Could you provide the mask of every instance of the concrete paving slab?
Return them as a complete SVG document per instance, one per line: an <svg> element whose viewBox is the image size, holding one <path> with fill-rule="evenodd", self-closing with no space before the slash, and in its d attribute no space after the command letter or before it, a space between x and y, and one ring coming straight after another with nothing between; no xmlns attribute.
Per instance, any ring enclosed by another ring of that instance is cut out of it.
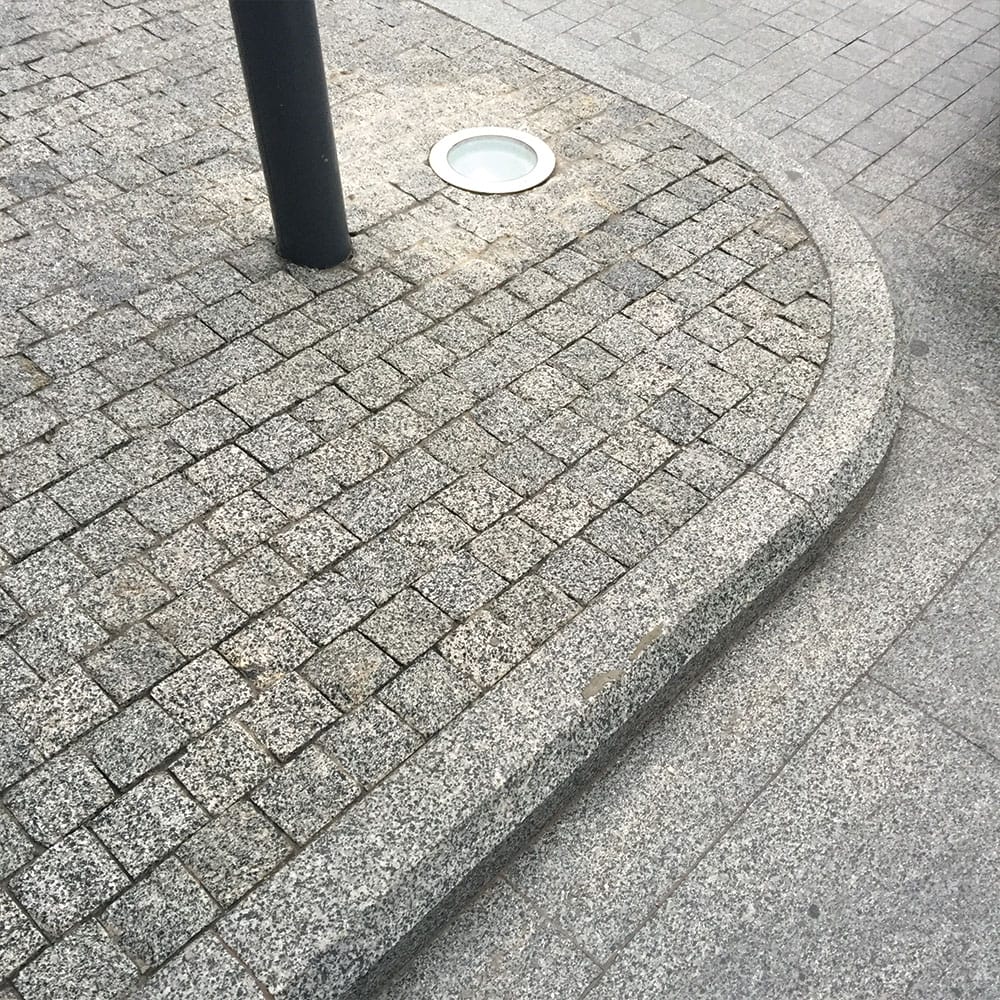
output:
<svg viewBox="0 0 1000 1000"><path fill-rule="evenodd" d="M780 991L871 997L902 991L912 996L989 995L995 982L997 926L997 798L1000 770L968 744L874 682L864 681L831 713L804 750L775 780L642 928L590 997L661 997L677 991L719 997L769 997Z"/></svg>
<svg viewBox="0 0 1000 1000"><path fill-rule="evenodd" d="M948 590L941 594L877 666L874 676L905 698L1000 758L1000 679L997 668L1000 661L1000 598L996 585L999 568L1000 541L995 534L977 550L955 578Z"/></svg>

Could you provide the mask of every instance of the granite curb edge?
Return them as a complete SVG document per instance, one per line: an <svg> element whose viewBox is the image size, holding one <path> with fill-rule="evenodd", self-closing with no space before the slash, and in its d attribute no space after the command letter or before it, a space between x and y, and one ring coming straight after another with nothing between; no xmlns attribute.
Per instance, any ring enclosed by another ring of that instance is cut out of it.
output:
<svg viewBox="0 0 1000 1000"><path fill-rule="evenodd" d="M447 897L578 773L733 621L755 605L827 534L878 470L889 448L901 408L902 350L897 338L889 294L874 249L856 222L807 171L769 142L700 103L589 59L584 53L558 42L534 47L515 19L507 23L475 16L475 25L616 93L672 116L757 169L799 218L822 253L831 283L833 319L829 357L814 396L771 452L585 612L547 643L271 880L260 887L219 924L222 938L274 997L297 1000L352 996L370 971L385 964ZM469 21L470 4L441 0L430 6Z"/></svg>

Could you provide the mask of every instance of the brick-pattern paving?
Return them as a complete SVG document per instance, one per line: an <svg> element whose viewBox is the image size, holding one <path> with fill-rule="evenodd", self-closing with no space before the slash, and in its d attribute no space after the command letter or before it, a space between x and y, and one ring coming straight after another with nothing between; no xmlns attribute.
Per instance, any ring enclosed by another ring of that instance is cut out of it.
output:
<svg viewBox="0 0 1000 1000"><path fill-rule="evenodd" d="M674 123L413 4L322 11L357 256L345 267L317 273L283 265L276 255L224 4L94 2L41 9L35 2L8 5L0 21L0 269L0 698L3 939L0 972L25 999L69 996L81 980L111 998L169 959L766 452L808 398L825 356L830 317L823 265L805 233L761 180L718 148ZM560 158L557 176L535 191L500 201L445 188L423 163L435 138L467 122L470 98L485 119L526 125L549 139Z"/></svg>
<svg viewBox="0 0 1000 1000"><path fill-rule="evenodd" d="M733 0L480 0L479 7L502 9L520 18L539 45L556 38L643 78L692 95L785 145L827 183L875 235L922 232L938 224L985 243L994 242L1000 230L995 185L999 132L997 112L1000 89L1000 10L994 0Z"/></svg>

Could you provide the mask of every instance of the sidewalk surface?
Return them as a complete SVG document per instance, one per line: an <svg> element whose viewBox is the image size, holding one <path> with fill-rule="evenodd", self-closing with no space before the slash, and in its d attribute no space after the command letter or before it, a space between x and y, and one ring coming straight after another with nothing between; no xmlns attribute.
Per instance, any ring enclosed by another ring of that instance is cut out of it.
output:
<svg viewBox="0 0 1000 1000"><path fill-rule="evenodd" d="M578 54L700 98L783 143L858 216L879 249L912 361L903 419L882 481L867 506L825 555L598 779L572 803L378 995L381 1000L409 998L765 998L1000 997L1000 317L1000 12L992 2L857 2L759 3L458 0L438 5L573 68Z"/></svg>
<svg viewBox="0 0 1000 1000"><path fill-rule="evenodd" d="M601 88L627 82L695 96L788 151L859 219L880 253L911 362L904 415L880 484L855 521L712 665L374 991L380 1000L560 998L1000 997L1000 15L994 3L456 0L320 4L328 69L342 99L334 111L358 256L346 267L319 273L282 265L269 246L269 219L224 3L14 0L0 21L0 1000L253 1000L264 995L235 957L252 953L256 887L305 856L322 830L371 791L756 463L800 413L826 363L830 297L821 255L772 190L723 149ZM422 163L435 137L465 124L471 94L479 114L549 134L562 166L550 183L508 206L445 189Z"/></svg>

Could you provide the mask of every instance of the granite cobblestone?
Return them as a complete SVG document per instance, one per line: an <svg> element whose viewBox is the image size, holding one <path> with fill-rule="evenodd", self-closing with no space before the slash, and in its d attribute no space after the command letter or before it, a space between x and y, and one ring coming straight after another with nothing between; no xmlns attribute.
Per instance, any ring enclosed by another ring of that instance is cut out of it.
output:
<svg viewBox="0 0 1000 1000"><path fill-rule="evenodd" d="M223 7L180 1L168 16L131 3L62 10L63 32L45 33L36 3L18 0L0 16L8 76L0 76L0 366L0 663L10 663L0 695L1 863L10 888L0 971L27 1000L53 996L75 977L89 976L96 996L117 997L148 974L186 999L225 964L203 931L662 542L765 452L803 404L824 361L830 316L823 265L803 230L753 171L684 127L408 2L396 12L366 1L335 17L321 4L329 65L344 66L337 124L356 239L352 261L321 274L285 265L275 254L237 64L218 57L231 35ZM485 112L538 130L555 147L560 167L549 184L500 204L440 185L422 165L433 137L459 123L469 88ZM439 84L415 122L411 104L429 79Z"/></svg>

